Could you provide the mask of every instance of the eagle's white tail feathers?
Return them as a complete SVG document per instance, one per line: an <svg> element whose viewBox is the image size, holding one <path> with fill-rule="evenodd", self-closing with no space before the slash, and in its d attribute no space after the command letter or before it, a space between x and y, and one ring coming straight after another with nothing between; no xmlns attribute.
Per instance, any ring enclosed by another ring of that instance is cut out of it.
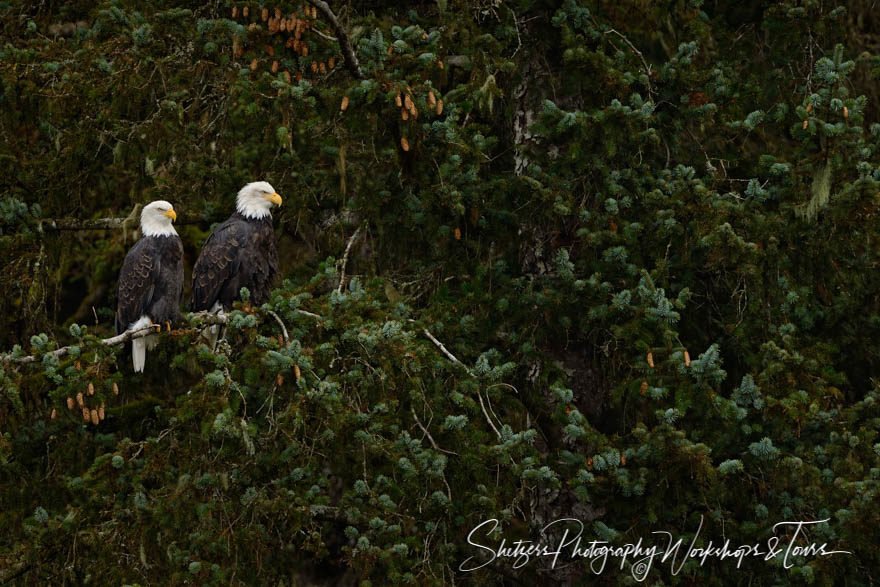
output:
<svg viewBox="0 0 880 587"><path fill-rule="evenodd" d="M146 341L142 338L133 340L132 355L133 365L134 371L138 373L143 372L145 364L146 352Z"/></svg>
<svg viewBox="0 0 880 587"><path fill-rule="evenodd" d="M134 371L139 373L144 371L146 356L146 351L155 347L158 342L157 337L151 335L146 337L139 338L132 341L132 359ZM137 330L150 325L151 321L148 316L143 316L129 326L129 330Z"/></svg>

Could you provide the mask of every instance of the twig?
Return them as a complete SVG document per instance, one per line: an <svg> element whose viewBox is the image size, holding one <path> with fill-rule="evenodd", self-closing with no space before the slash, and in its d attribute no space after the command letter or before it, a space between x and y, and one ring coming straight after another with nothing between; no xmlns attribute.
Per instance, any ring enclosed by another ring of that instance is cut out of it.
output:
<svg viewBox="0 0 880 587"><path fill-rule="evenodd" d="M323 320L322 316L319 315L311 312L299 309L294 310L300 314L301 314L314 318L318 320Z"/></svg>
<svg viewBox="0 0 880 587"><path fill-rule="evenodd" d="M438 446L429 432L419 419L413 406L411 406L411 411L414 418L417 424L429 440L433 448L438 451L458 456L457 452L442 449Z"/></svg>
<svg viewBox="0 0 880 587"><path fill-rule="evenodd" d="M438 446L426 428L420 421L412 405L411 407L411 411L416 422L427 437L435 450L454 455L461 456L454 452L442 449ZM443 474L442 478L447 489L447 496L450 501L452 501L451 487Z"/></svg>
<svg viewBox="0 0 880 587"><path fill-rule="evenodd" d="M488 386L487 390L493 388L491 387L502 386L507 387L511 389L516 393L519 394L519 392L517 388L512 385L507 383L501 382L502 383L498 383Z"/></svg>
<svg viewBox="0 0 880 587"><path fill-rule="evenodd" d="M518 20L515 13L511 7L506 6L510 12L513 18L518 40L518 45L516 49L511 56L511 58L515 57L515 56L522 46L522 41L520 33L519 24Z"/></svg>
<svg viewBox="0 0 880 587"><path fill-rule="evenodd" d="M309 4L313 5L323 13L335 31L346 64L352 75L358 79L364 79L365 76L361 70L357 57L345 31L328 4L322 0L308 0Z"/></svg>
<svg viewBox="0 0 880 587"><path fill-rule="evenodd" d="M289 338L287 329L280 317L273 311L269 310L268 313L269 314L274 317L274 318L280 326L282 330L283 336L285 343L289 342Z"/></svg>
<svg viewBox="0 0 880 587"><path fill-rule="evenodd" d="M322 32L318 29L314 28L310 31L316 34L320 37L326 40L333 42L338 42L338 39L332 36L326 34Z"/></svg>
<svg viewBox="0 0 880 587"><path fill-rule="evenodd" d="M423 328L423 332L429 340L431 340L444 354L447 358L453 362L462 366L467 372L470 376L475 376L473 372L465 365L459 360L437 339L426 329L428 328Z"/></svg>
<svg viewBox="0 0 880 587"><path fill-rule="evenodd" d="M496 434L499 440L503 439L500 433L489 416L483 401L482 395L478 389L477 393L480 403L483 412L486 419L490 426Z"/></svg>
<svg viewBox="0 0 880 587"><path fill-rule="evenodd" d="M495 412L491 403L491 400L488 393L488 389L487 388L486 399L486 403L488 404L489 412L491 412L492 416L500 422L502 422L501 418L499 418Z"/></svg>
<svg viewBox="0 0 880 587"><path fill-rule="evenodd" d="M355 240L361 231L359 226L354 233L350 238L347 244L342 261L341 267L340 280L337 292L341 294L344 286L346 266L351 248Z"/></svg>
<svg viewBox="0 0 880 587"><path fill-rule="evenodd" d="M475 377L477 376L465 365L459 360L435 337L425 328L423 328L423 332L443 353L449 360L463 367L470 376ZM478 389L477 393L480 404L485 417L490 426L496 434L500 441L502 436L488 414L480 391ZM414 322L414 320L409 321Z"/></svg>
<svg viewBox="0 0 880 587"><path fill-rule="evenodd" d="M647 62L642 52L633 45L628 38L616 30L612 28L608 30L604 34L613 33L620 37L633 51L641 60L646 73L648 89L650 95L653 96L653 89L650 82L652 72L650 66Z"/></svg>

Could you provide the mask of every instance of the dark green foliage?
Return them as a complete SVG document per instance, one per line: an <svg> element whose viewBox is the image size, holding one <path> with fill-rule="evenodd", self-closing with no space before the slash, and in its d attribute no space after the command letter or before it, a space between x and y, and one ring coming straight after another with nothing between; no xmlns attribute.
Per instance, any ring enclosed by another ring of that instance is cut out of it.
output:
<svg viewBox="0 0 880 587"><path fill-rule="evenodd" d="M302 56L266 29L257 3L114 2L0 3L0 254L5 260L0 291L0 390L0 581L122 583L432 583L595 579L583 564L549 570L543 558L515 571L507 559L464 575L468 531L489 517L502 521L494 540L536 539L540 528L561 516L583 519L587 537L624 545L666 530L689 541L704 519L697 546L766 543L776 522L830 520L809 531L809 540L853 555L765 560L688 562L677 574L655 561L648 580L682 584L773 583L867 584L878 560L880 421L877 213L880 178L872 9L811 2L520 2L353 3L339 10L365 79L352 77L321 13ZM192 317L148 355L146 374L132 375L129 355L98 341L111 334L116 274L136 229L136 205L165 198L178 210L189 269L212 224L227 217L243 182L269 180L285 200L275 219L284 280L261 309L243 303L232 314L219 354L202 345ZM47 219L130 217L121 230L56 230ZM89 409L104 406L107 419L95 426L65 404L80 392ZM632 580L629 569L611 565L600 575L609 584ZM60 358L49 352L67 344L76 347Z"/></svg>

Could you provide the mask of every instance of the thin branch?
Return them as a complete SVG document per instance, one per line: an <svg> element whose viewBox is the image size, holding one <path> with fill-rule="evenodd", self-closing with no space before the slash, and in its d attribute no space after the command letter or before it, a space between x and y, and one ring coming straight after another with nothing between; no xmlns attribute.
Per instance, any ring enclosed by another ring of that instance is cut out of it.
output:
<svg viewBox="0 0 880 587"><path fill-rule="evenodd" d="M411 404L411 411L414 418L419 427L427 437L435 450L449 454L461 456L454 452L442 449L438 446L426 428L420 421L413 406ZM447 496L451 503L452 497L451 487L443 474L442 478L447 489Z"/></svg>
<svg viewBox="0 0 880 587"><path fill-rule="evenodd" d="M653 96L653 89L650 81L652 73L650 65L647 62L642 52L633 45L628 38L616 30L612 28L608 30L604 34L613 33L620 37L633 51L641 60L646 73L648 89L650 95Z"/></svg>
<svg viewBox="0 0 880 587"><path fill-rule="evenodd" d="M296 309L295 312L311 317L318 320L323 320L323 317L317 314L307 311L299 309Z"/></svg>
<svg viewBox="0 0 880 587"><path fill-rule="evenodd" d="M487 390L493 388L491 387L502 386L507 387L511 389L516 393L519 394L519 392L517 388L510 384L501 382L488 386Z"/></svg>
<svg viewBox="0 0 880 587"><path fill-rule="evenodd" d="M346 64L349 70L356 79L364 79L364 75L360 68L358 60L347 34L328 4L322 0L308 0L308 2L322 12L335 31Z"/></svg>
<svg viewBox="0 0 880 587"><path fill-rule="evenodd" d="M459 360L435 337L425 328L423 328L423 332L443 353L449 360L463 367L472 378L477 376L465 365ZM502 436L488 414L480 391L478 389L477 393L480 404L485 417L490 426L496 434L500 441Z"/></svg>
<svg viewBox="0 0 880 587"><path fill-rule="evenodd" d="M499 422L503 424L503 421L497 415L494 411L493 407L491 403L491 400L488 393L488 389L487 388L486 397L486 402L488 405L489 410L494 418L498 420Z"/></svg>
<svg viewBox="0 0 880 587"><path fill-rule="evenodd" d="M268 313L269 314L274 317L274 318L280 326L282 330L283 336L285 343L289 342L289 337L288 332L285 325L279 316L273 311L269 310Z"/></svg>
<svg viewBox="0 0 880 587"><path fill-rule="evenodd" d="M511 7L506 6L510 12L512 17L513 17L514 23L516 30L518 42L518 46L511 56L511 58L515 57L515 56L522 46L522 41L519 26L519 22L515 13Z"/></svg>
<svg viewBox="0 0 880 587"><path fill-rule="evenodd" d="M338 39L332 36L326 34L316 28L314 28L310 31L316 34L320 37L331 42L338 42Z"/></svg>
<svg viewBox="0 0 880 587"><path fill-rule="evenodd" d="M478 389L477 393L480 403L483 412L486 419L490 426L496 434L499 440L503 439L500 433L489 416L483 401L482 395Z"/></svg>
<svg viewBox="0 0 880 587"><path fill-rule="evenodd" d="M44 231L77 231L100 230L114 230L123 228L125 222L128 218L111 218L84 220L73 218L66 218L44 219L40 220L40 225ZM176 225L185 225L200 224L202 220L191 219L174 221ZM139 221L134 221L131 228L137 228L139 225Z"/></svg>
<svg viewBox="0 0 880 587"><path fill-rule="evenodd" d="M422 423L419 419L413 406L411 406L411 411L414 418L417 424L429 440L433 448L438 451L459 456L457 452L442 449L437 445L430 433Z"/></svg>
<svg viewBox="0 0 880 587"><path fill-rule="evenodd" d="M355 240L361 231L359 226L354 233L350 238L347 244L342 261L341 269L340 280L337 292L341 294L344 286L345 278L345 272L350 250Z"/></svg>
<svg viewBox="0 0 880 587"><path fill-rule="evenodd" d="M44 219L40 221L43 230L67 231L88 230L112 230L122 228L125 218L104 218L89 220L82 220L74 218L58 218L56 219Z"/></svg>
<svg viewBox="0 0 880 587"><path fill-rule="evenodd" d="M444 354L448 359L457 364L462 366L467 372L470 376L475 376L473 372L465 365L459 360L437 339L425 328L423 328L423 332L429 340L431 340Z"/></svg>

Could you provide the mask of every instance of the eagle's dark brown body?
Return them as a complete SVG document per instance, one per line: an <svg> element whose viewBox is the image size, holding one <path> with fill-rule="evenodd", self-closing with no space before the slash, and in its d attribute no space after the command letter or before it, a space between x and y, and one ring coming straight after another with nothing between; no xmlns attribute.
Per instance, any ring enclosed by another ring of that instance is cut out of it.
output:
<svg viewBox="0 0 880 587"><path fill-rule="evenodd" d="M271 288L278 272L278 257L271 214L259 219L247 218L237 212L215 229L204 244L193 270L192 311L212 310L217 301L225 309L230 309L234 301L239 299L241 287L249 289L251 302L258 306L269 300Z"/></svg>
<svg viewBox="0 0 880 587"><path fill-rule="evenodd" d="M183 260L183 247L180 237L174 234L167 236L144 236L130 249L125 258L120 273L117 291L117 307L115 323L117 333L122 333L145 315L155 324L174 321L180 317L179 307L183 296L184 269Z"/></svg>

